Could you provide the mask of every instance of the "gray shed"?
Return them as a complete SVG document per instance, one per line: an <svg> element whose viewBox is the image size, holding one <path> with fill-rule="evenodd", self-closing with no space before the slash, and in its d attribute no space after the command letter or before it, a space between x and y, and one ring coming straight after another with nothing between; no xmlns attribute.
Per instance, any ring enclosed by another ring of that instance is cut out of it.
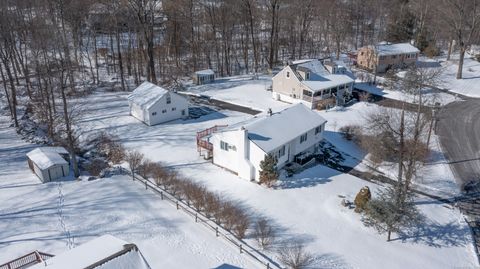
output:
<svg viewBox="0 0 480 269"><path fill-rule="evenodd" d="M39 177L42 182L48 182L53 181L62 177L69 175L68 152L64 148L60 147L40 147L42 148L37 148L27 153L28 160L28 164L31 170Z"/></svg>
<svg viewBox="0 0 480 269"><path fill-rule="evenodd" d="M214 81L215 79L215 74L213 70L209 69L204 69L206 70L197 71L194 73L193 80L196 85L200 85L210 83Z"/></svg>

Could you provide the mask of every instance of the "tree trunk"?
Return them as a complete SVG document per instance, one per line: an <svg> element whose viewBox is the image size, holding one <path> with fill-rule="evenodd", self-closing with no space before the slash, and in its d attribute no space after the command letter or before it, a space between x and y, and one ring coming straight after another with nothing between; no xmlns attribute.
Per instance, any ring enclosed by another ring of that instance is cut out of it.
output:
<svg viewBox="0 0 480 269"><path fill-rule="evenodd" d="M449 43L448 50L447 59L445 60L449 61L451 57L451 55L453 48L453 38L450 38Z"/></svg>
<svg viewBox="0 0 480 269"><path fill-rule="evenodd" d="M122 91L125 91L126 89L125 85L124 72L122 57L120 42L120 35L117 28L116 34L116 38L117 48L118 57L119 69L121 81Z"/></svg>
<svg viewBox="0 0 480 269"><path fill-rule="evenodd" d="M464 45L462 43L460 46L460 52L458 68L457 72L456 79L462 79L463 65L464 64L465 50L466 50Z"/></svg>

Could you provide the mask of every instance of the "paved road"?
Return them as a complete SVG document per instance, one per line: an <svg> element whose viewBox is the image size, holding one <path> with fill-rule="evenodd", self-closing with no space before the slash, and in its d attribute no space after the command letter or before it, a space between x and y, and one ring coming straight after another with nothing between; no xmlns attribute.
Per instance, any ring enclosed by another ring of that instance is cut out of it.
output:
<svg viewBox="0 0 480 269"><path fill-rule="evenodd" d="M467 99L464 101L460 101L451 103L443 107L440 111L438 117L437 133L439 136L445 154L455 175L458 185L463 189L468 182L476 182L480 183L480 99Z"/></svg>

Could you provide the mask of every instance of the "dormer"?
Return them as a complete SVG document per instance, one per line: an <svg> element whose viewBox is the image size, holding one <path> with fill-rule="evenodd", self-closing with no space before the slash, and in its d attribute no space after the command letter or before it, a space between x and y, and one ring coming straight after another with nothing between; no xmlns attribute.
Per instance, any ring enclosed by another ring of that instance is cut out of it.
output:
<svg viewBox="0 0 480 269"><path fill-rule="evenodd" d="M303 67L298 67L297 69L297 73L299 74L303 81L304 80L310 80L311 74L311 70L307 68Z"/></svg>

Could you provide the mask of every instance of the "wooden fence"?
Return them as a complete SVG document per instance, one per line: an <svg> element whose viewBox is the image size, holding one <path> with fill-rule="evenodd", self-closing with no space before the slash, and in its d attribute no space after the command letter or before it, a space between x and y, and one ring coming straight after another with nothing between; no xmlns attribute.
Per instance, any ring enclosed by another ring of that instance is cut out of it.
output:
<svg viewBox="0 0 480 269"><path fill-rule="evenodd" d="M269 269L272 268L281 269L282 267L276 262L243 240L234 235L234 234L216 223L201 212L199 212L188 204L183 200L178 198L149 179L145 179L139 175L135 174L135 180L144 185L146 189L150 189L159 195L161 199L169 202L178 209L182 211L193 218L196 222L213 232L218 237L223 239L238 249L240 254L245 255L255 262L259 263L265 268ZM129 174L131 174L129 170L124 170Z"/></svg>

